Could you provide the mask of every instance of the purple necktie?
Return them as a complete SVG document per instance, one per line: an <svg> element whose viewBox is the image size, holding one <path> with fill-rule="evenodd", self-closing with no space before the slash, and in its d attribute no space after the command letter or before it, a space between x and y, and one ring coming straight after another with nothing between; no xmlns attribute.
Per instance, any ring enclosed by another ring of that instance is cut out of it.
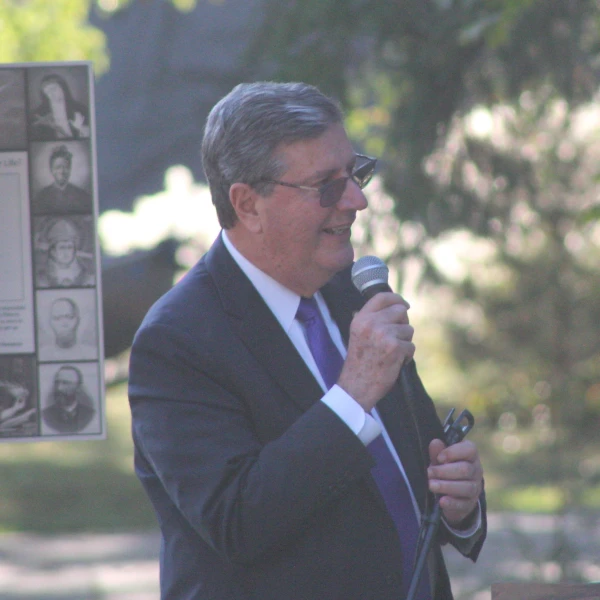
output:
<svg viewBox="0 0 600 600"><path fill-rule="evenodd" d="M344 360L338 349L333 342L314 297L308 298L302 297L295 317L304 325L309 347L328 390L336 383L342 368Z"/></svg>
<svg viewBox="0 0 600 600"><path fill-rule="evenodd" d="M371 472L383 497L400 537L403 555L403 582L406 594L410 584L417 546L419 527L408 486L382 435L379 435L367 446L376 462L376 466L372 468ZM342 368L343 360L328 331L315 299L302 297L295 317L304 325L308 344L328 390L336 383ZM424 570L416 596L416 600L431 600L427 570Z"/></svg>

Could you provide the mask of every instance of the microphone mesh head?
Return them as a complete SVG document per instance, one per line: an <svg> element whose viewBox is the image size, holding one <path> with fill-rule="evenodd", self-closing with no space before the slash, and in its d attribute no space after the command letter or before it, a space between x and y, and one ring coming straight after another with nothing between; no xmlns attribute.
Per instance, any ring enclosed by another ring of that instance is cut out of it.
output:
<svg viewBox="0 0 600 600"><path fill-rule="evenodd" d="M358 259L352 267L351 276L354 286L362 293L364 290L372 285L380 283L387 284L388 280L389 270L385 263L380 258L373 256L365 256Z"/></svg>

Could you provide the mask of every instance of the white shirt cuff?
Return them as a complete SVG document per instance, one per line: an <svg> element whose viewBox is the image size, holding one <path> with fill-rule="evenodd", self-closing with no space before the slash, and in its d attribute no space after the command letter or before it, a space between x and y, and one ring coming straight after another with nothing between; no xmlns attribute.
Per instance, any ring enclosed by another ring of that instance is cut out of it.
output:
<svg viewBox="0 0 600 600"><path fill-rule="evenodd" d="M382 431L380 426L372 416L365 412L363 408L344 390L336 384L322 397L321 401L325 403L359 438L365 446L375 439Z"/></svg>
<svg viewBox="0 0 600 600"><path fill-rule="evenodd" d="M458 538L468 539L477 533L480 529L482 524L481 517L481 506L478 500L477 509L477 516L472 526L465 530L458 530L449 525L445 519L442 514L442 520L450 533L454 536Z"/></svg>

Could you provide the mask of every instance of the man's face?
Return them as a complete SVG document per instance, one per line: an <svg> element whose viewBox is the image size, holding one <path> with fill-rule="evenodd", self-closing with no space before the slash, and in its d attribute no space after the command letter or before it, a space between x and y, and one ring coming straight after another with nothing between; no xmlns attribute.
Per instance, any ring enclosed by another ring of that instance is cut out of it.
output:
<svg viewBox="0 0 600 600"><path fill-rule="evenodd" d="M70 240L63 240L55 243L50 252L53 259L59 264L63 266L68 266L74 261L76 248L74 242Z"/></svg>
<svg viewBox="0 0 600 600"><path fill-rule="evenodd" d="M71 165L69 161L64 157L59 156L53 159L51 166L51 172L56 183L59 188L64 188L67 184L69 180L71 171Z"/></svg>
<svg viewBox="0 0 600 600"><path fill-rule="evenodd" d="M57 338L63 338L72 337L79 323L79 319L75 310L71 303L65 299L58 299L51 305L50 320L51 326Z"/></svg>
<svg viewBox="0 0 600 600"><path fill-rule="evenodd" d="M55 401L64 407L67 408L73 407L77 402L76 393L79 386L79 381L78 374L72 369L60 369L55 376L54 383L54 395Z"/></svg>
<svg viewBox="0 0 600 600"><path fill-rule="evenodd" d="M361 189L349 179L341 199L335 206L322 208L318 191L304 190L275 185L273 193L267 197L260 197L256 207L260 215L264 263L260 267L282 284L302 295L311 295L336 273L351 264L354 254L350 239L352 225L356 217L356 211L367 208L367 201ZM351 175L355 161L355 154L342 125L333 125L319 138L297 142L280 148L280 156L288 168L278 179L285 182L315 187L320 187L333 179Z"/></svg>

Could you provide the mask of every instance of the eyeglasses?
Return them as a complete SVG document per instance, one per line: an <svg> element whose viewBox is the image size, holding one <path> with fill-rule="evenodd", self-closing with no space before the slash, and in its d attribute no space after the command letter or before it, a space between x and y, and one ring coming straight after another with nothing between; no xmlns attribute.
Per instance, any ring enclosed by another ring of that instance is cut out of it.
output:
<svg viewBox="0 0 600 600"><path fill-rule="evenodd" d="M318 191L320 196L320 205L325 208L333 206L340 201L346 187L347 181L350 179L362 189L367 185L372 178L376 168L377 159L365 155L357 154L356 157L364 162L354 169L351 175L334 179L331 181L319 187L313 187L290 183L277 180L267 179L260 180L254 183L269 183L302 190Z"/></svg>

